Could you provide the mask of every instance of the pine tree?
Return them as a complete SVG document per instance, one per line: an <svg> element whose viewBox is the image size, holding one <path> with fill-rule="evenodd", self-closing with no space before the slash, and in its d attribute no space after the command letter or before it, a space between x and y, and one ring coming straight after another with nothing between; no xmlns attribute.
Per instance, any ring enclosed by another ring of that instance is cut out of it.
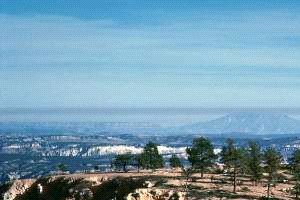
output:
<svg viewBox="0 0 300 200"><path fill-rule="evenodd" d="M277 175L277 171L279 170L281 164L282 158L281 154L273 148L268 148L264 153L264 161L266 166L265 169L268 174L267 193L267 198L271 197L270 196L270 191L272 184L275 184Z"/></svg>
<svg viewBox="0 0 300 200"><path fill-rule="evenodd" d="M295 198L298 199L299 199L300 191L300 150L296 150L293 154L293 155L290 161L291 169L295 181L294 190Z"/></svg>
<svg viewBox="0 0 300 200"><path fill-rule="evenodd" d="M234 142L232 139L228 139L226 142L226 144L223 148L221 154L221 160L226 166L231 173L232 178L233 182L233 192L236 193L237 177L238 174L240 169L241 169L243 161L243 150L236 147Z"/></svg>
<svg viewBox="0 0 300 200"><path fill-rule="evenodd" d="M137 169L139 173L140 171L141 166L142 168L142 162L143 162L141 154L138 154L134 156L133 159L133 164Z"/></svg>
<svg viewBox="0 0 300 200"><path fill-rule="evenodd" d="M170 162L170 166L173 168L182 167L182 165L180 160L178 156L174 154L173 154L170 159L169 162Z"/></svg>
<svg viewBox="0 0 300 200"><path fill-rule="evenodd" d="M262 161L262 155L260 146L257 142L251 141L250 141L248 146L247 153L245 158L247 159L246 164L247 168L247 172L251 175L251 180L255 182L255 185L257 185L257 183L262 177L262 165L261 167Z"/></svg>
<svg viewBox="0 0 300 200"><path fill-rule="evenodd" d="M212 145L210 140L206 138L202 137L201 137L193 140L193 144L191 148L187 148L186 151L188 155L188 159L194 169L199 169L201 173L201 178L203 178L204 170L209 167L213 165L216 158L216 154L215 156L214 151L213 145Z"/></svg>
<svg viewBox="0 0 300 200"><path fill-rule="evenodd" d="M131 154L123 154L121 155L117 155L113 163L115 167L116 166L118 168L123 168L121 169L125 172L127 172L127 167L130 163L131 165L132 159L133 158Z"/></svg>
<svg viewBox="0 0 300 200"><path fill-rule="evenodd" d="M188 195L189 197L189 184L190 180L192 177L192 176L195 172L192 167L188 167L186 168L182 166L182 174L185 179L184 184L184 192L186 193L185 195L185 199L187 200L189 199Z"/></svg>
<svg viewBox="0 0 300 200"><path fill-rule="evenodd" d="M293 192L295 195L295 199L299 199L300 191L300 184L299 180L296 180L295 184L293 188L294 192Z"/></svg>
<svg viewBox="0 0 300 200"><path fill-rule="evenodd" d="M164 165L164 161L162 155L160 155L158 151L157 144L153 143L154 142L149 142L144 148L142 153L141 156L141 166L146 169L150 169L154 170L155 169L162 168Z"/></svg>
<svg viewBox="0 0 300 200"><path fill-rule="evenodd" d="M62 172L66 172L67 170L67 165L63 164L64 163L60 163L57 165L57 169Z"/></svg>

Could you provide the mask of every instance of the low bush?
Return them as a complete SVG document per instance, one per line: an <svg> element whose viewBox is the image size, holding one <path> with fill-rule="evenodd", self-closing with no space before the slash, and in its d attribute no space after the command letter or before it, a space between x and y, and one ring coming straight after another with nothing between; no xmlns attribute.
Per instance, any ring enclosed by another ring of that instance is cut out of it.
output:
<svg viewBox="0 0 300 200"><path fill-rule="evenodd" d="M251 190L247 187L242 187L240 191L243 192L250 192Z"/></svg>

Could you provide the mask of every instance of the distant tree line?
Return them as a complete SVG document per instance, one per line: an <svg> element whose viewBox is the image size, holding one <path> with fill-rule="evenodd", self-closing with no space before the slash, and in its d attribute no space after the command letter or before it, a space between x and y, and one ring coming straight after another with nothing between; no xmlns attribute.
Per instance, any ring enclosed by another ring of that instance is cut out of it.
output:
<svg viewBox="0 0 300 200"><path fill-rule="evenodd" d="M223 166L223 172L229 176L233 186L233 193L236 193L236 190L239 177L246 175L250 177L253 184L257 185L265 178L267 185L267 191L266 198L270 199L270 194L271 188L275 186L280 177L278 171L282 168L287 166L282 165L283 157L275 148L271 147L268 148L263 151L260 145L255 141L249 141L248 145L244 147L238 147L233 139L227 139L220 153L216 154L212 143L207 137L194 138L192 145L186 149L188 160L190 164L190 168L185 168L182 163L180 158L174 154L170 157L169 161L171 168L182 168L183 172L187 172L187 179L195 172L199 172L202 179L205 173L214 167L218 163ZM136 167L138 170L143 169L149 169L153 170L163 168L165 163L163 157L159 152L156 144L150 141L144 148L141 154L138 155L126 154L116 156L113 162L113 166L125 172L129 171L127 170L128 165ZM294 185L293 192L296 199L299 199L300 193L300 150L296 150L290 159L288 167L293 176Z"/></svg>
<svg viewBox="0 0 300 200"><path fill-rule="evenodd" d="M164 161L163 157L159 152L156 144L152 142L147 143L144 148L142 153L137 155L127 154L117 155L114 160L112 165L119 169L121 169L125 172L127 172L127 166L131 165L136 167L139 171L140 168L147 169L151 169L153 170L164 167Z"/></svg>

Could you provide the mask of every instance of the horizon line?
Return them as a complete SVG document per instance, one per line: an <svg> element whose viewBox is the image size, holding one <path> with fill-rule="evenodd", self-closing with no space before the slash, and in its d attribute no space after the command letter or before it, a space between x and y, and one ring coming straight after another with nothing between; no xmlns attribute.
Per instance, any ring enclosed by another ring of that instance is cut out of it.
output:
<svg viewBox="0 0 300 200"><path fill-rule="evenodd" d="M85 113L104 114L116 114L120 113L140 114L138 113L157 114L161 113L168 114L176 113L189 114L201 114L201 113L205 114L207 113L216 114L236 112L279 112L291 114L296 113L300 114L300 107L4 107L0 108L0 114L12 114L25 113L32 114L37 113L35 114L42 113L56 113L77 114L87 112Z"/></svg>

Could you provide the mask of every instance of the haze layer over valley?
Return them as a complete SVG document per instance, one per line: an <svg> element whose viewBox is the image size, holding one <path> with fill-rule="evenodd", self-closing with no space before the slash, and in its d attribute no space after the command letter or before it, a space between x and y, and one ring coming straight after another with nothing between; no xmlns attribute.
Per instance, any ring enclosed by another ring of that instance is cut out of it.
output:
<svg viewBox="0 0 300 200"><path fill-rule="evenodd" d="M281 134L300 134L300 120L294 117L296 114L283 114L280 112L242 112L218 113L186 113L171 112L167 113L159 112L148 112L144 113L135 113L129 112L121 113L93 113L89 112L85 113L66 113L62 112L54 113L34 113L34 118L30 118L30 113L10 113L11 120L8 120L0 122L0 134L35 134L39 135L56 134L76 134L81 135L88 134L105 134L109 135L120 134L135 134L158 135L181 134L231 134L258 135ZM25 121L19 116L27 117Z"/></svg>

